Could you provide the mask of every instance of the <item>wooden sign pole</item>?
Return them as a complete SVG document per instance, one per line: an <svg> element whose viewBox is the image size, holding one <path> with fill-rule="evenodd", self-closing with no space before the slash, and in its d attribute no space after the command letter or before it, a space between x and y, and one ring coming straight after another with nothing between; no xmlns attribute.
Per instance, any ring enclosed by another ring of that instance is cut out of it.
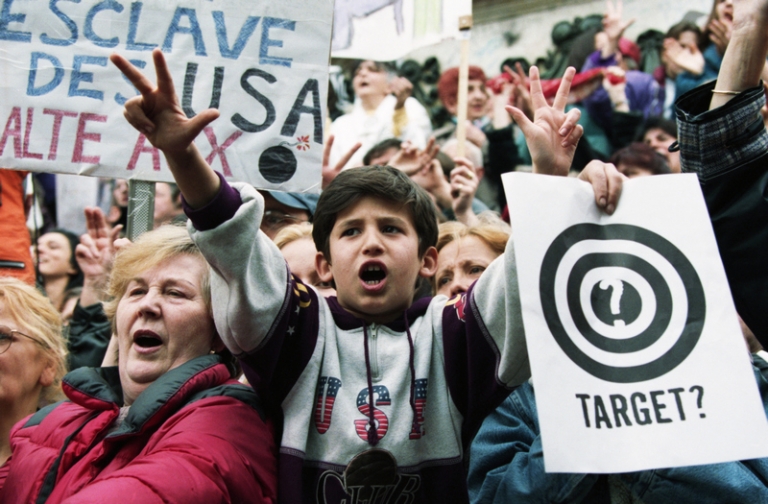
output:
<svg viewBox="0 0 768 504"><path fill-rule="evenodd" d="M469 48L470 36L472 24L472 15L467 15L459 17L459 26L461 37L460 45L461 43L459 74L457 105L457 126L456 130L457 144L457 149L456 153L458 157L464 157L466 150L465 146L466 138L467 105L468 99L468 86Z"/></svg>

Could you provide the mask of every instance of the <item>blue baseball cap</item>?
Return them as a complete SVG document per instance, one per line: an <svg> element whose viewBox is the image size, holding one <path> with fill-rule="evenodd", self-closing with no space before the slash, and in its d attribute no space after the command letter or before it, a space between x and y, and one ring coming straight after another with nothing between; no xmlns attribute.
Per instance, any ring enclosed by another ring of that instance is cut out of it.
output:
<svg viewBox="0 0 768 504"><path fill-rule="evenodd" d="M291 208L308 211L311 217L313 217L316 209L319 198L319 194L303 193L294 193L275 191L265 191L280 203Z"/></svg>

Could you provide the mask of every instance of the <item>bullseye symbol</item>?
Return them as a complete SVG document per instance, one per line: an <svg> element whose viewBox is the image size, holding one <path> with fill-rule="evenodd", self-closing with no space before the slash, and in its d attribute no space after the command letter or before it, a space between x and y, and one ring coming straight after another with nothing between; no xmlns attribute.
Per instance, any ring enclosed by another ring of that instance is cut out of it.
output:
<svg viewBox="0 0 768 504"><path fill-rule="evenodd" d="M644 381L663 375L678 366L693 350L702 331L706 309L703 289L695 269L681 251L666 239L648 230L635 226L619 224L610 225L580 224L568 228L553 241L545 254L540 273L540 295L546 322L555 340L568 357L586 372L604 380L620 383Z"/></svg>

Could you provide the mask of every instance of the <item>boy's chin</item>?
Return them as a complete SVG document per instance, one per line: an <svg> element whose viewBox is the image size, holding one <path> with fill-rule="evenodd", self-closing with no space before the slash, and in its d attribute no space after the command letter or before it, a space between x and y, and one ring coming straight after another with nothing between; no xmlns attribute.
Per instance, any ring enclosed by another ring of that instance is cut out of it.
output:
<svg viewBox="0 0 768 504"><path fill-rule="evenodd" d="M339 302L344 309L367 323L387 323L395 320L401 317L410 304L405 304L401 302L387 302L387 300L371 299L359 300L353 303L346 303L340 298Z"/></svg>

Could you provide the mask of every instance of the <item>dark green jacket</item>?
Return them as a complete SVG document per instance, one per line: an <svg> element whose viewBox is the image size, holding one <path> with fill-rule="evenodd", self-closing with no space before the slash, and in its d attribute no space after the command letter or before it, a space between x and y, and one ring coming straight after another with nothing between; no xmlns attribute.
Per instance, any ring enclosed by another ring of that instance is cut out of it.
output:
<svg viewBox="0 0 768 504"><path fill-rule="evenodd" d="M111 336L111 326L105 314L101 302L83 308L78 302L68 328L68 370L73 370L82 367L101 367L102 362Z"/></svg>

